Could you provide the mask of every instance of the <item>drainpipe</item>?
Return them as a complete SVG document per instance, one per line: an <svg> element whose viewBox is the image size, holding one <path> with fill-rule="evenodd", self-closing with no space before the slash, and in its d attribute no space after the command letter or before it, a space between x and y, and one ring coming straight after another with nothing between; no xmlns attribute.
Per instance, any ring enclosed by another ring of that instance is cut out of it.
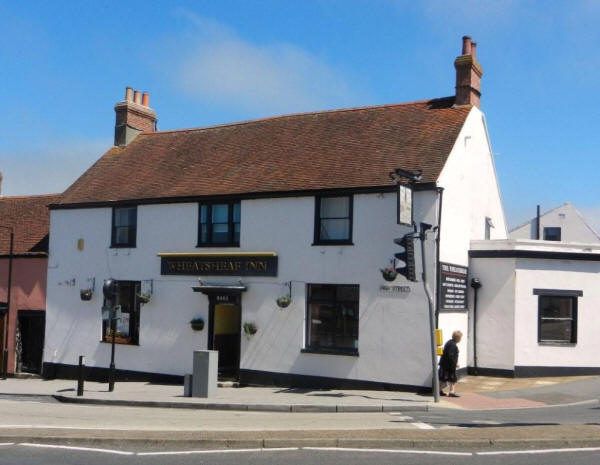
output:
<svg viewBox="0 0 600 465"><path fill-rule="evenodd" d="M435 274L436 278L435 283L436 302L435 317L435 328L439 328L439 320L440 298L440 273L441 273L439 264L440 262L440 244L441 228L442 210L442 206L444 187L437 187L436 189L438 196L439 201L438 202L437 225L436 241Z"/></svg>
<svg viewBox="0 0 600 465"><path fill-rule="evenodd" d="M474 290L473 316L473 347L474 363L474 367L473 374L476 375L478 374L477 351L477 310L478 294L478 290L483 286L478 278L472 278L470 285Z"/></svg>
<svg viewBox="0 0 600 465"><path fill-rule="evenodd" d="M539 240L540 240L541 237L540 232L540 205L537 205L536 224L536 239Z"/></svg>

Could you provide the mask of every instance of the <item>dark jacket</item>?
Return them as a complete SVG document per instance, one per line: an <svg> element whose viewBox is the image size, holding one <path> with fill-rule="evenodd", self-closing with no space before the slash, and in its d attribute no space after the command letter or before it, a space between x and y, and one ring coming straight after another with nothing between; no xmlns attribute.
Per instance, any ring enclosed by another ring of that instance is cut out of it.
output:
<svg viewBox="0 0 600 465"><path fill-rule="evenodd" d="M458 359L459 351L458 347L456 343L453 339L449 339L446 343L443 350L443 354L440 359L439 363L440 367L445 370L450 371L455 370L458 363Z"/></svg>

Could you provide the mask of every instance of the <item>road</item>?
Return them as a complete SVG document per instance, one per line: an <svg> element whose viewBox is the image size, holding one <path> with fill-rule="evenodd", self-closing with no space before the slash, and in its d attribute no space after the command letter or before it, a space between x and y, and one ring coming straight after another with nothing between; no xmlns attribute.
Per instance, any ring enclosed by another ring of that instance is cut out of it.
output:
<svg viewBox="0 0 600 465"><path fill-rule="evenodd" d="M171 465L185 465L209 463L213 465L237 465L241 464L254 465L310 464L332 465L342 463L349 465L362 465L368 461L370 465L439 465L446 465L450 463L459 463L463 465L562 465L567 462L571 465L588 465L600 461L600 449L593 450L577 449L559 451L523 450L517 451L448 453L425 451L373 451L338 449L333 451L309 449L283 450L202 451L175 452L163 451L162 453L127 450L118 450L66 449L30 444L0 445L0 465L72 465L84 463L88 465L111 465L115 464L140 465L162 465L167 462Z"/></svg>

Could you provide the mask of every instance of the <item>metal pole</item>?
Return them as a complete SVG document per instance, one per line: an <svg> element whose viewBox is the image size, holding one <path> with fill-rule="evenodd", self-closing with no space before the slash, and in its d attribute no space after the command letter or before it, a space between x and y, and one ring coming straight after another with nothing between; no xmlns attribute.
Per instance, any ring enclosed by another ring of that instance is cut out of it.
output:
<svg viewBox="0 0 600 465"><path fill-rule="evenodd" d="M431 295L427 286L426 273L426 261L425 250L426 230L423 223L421 223L421 230L419 236L421 240L422 270L423 268L423 285L428 300L429 310L429 323L430 329L429 333L430 337L431 362L432 366L432 386L434 398L434 402L440 402L440 397L439 380L437 374L437 359L435 333L435 312Z"/></svg>
<svg viewBox="0 0 600 465"><path fill-rule="evenodd" d="M116 325L116 306L113 305L111 323L111 331L112 335L111 340L111 361L109 369L109 374L108 381L109 385L108 389L109 393L114 391L115 374L115 347Z"/></svg>
<svg viewBox="0 0 600 465"><path fill-rule="evenodd" d="M79 356L78 372L77 395L78 396L83 396L84 390L84 381L85 361L85 357L82 355Z"/></svg>
<svg viewBox="0 0 600 465"><path fill-rule="evenodd" d="M10 238L9 261L8 279L7 298L7 310L5 318L4 345L2 371L3 379L7 379L8 357L9 352L8 348L9 326L9 322L11 302L12 276L12 270L14 246L14 232L12 228L4 226L2 227L10 230Z"/></svg>

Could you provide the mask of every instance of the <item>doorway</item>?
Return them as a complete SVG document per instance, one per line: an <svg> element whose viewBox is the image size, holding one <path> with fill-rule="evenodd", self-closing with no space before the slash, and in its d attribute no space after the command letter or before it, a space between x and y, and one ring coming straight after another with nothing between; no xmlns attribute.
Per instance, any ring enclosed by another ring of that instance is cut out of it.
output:
<svg viewBox="0 0 600 465"><path fill-rule="evenodd" d="M18 314L17 345L17 371L29 373L41 374L45 331L45 311L26 311L20 310Z"/></svg>
<svg viewBox="0 0 600 465"><path fill-rule="evenodd" d="M237 379L239 373L240 357L241 313L240 295L216 294L210 296L208 346L208 350L215 350L219 352L218 361L218 371L220 379Z"/></svg>

